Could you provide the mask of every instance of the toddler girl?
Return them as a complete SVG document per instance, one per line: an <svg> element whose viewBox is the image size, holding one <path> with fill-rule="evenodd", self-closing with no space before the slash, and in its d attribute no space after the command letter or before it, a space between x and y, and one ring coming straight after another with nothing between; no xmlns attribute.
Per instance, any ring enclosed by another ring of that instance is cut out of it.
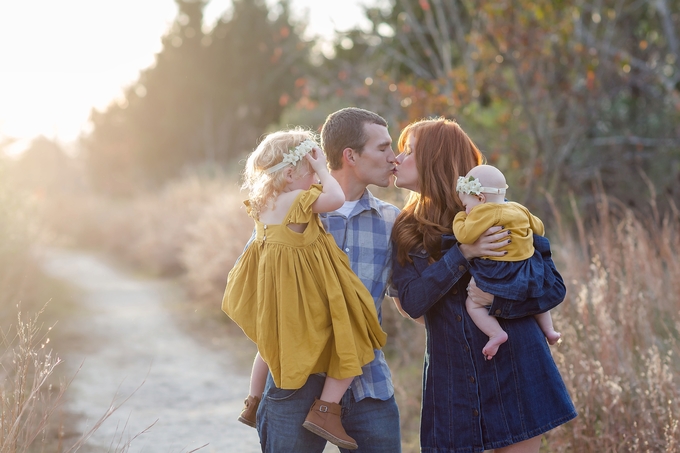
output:
<svg viewBox="0 0 680 453"><path fill-rule="evenodd" d="M497 168L487 165L480 165L475 167L464 177L459 178L456 189L465 209L456 215L453 222L454 235L460 243L471 244L490 227L500 225L510 231L512 239L510 244L498 250L507 252L503 257L484 257L471 261L470 272L477 286L486 292L513 300L524 300L530 297L541 297L543 290L544 276L542 260L534 260L533 234L544 235L544 226L541 220L530 213L528 209L520 204L506 201L505 196L507 185L504 175ZM501 344L508 340L508 335L501 327L497 319L489 314L488 307L475 303L468 297L466 301L466 308L471 318L480 330L490 337L482 352L487 360L493 358ZM535 316L550 345L556 344L562 334L555 331L550 313L546 312Z"/></svg>
<svg viewBox="0 0 680 453"><path fill-rule="evenodd" d="M265 386L267 371L271 372L275 385L282 389L297 389L303 386L309 375L323 372L327 375L322 393L312 406L303 424L310 431L345 449L357 449L357 444L343 429L340 419L340 401L354 377L361 374L361 367L374 359L374 348L382 348L387 335L381 330L372 296L351 269L348 259L321 225L317 213L333 211L343 205L345 197L340 186L327 170L325 156L308 131L295 129L269 134L247 160L243 187L249 191L249 199L244 202L255 223L255 236L229 274L222 308L258 346L258 353L254 362L249 394L239 420L255 427L257 407Z"/></svg>

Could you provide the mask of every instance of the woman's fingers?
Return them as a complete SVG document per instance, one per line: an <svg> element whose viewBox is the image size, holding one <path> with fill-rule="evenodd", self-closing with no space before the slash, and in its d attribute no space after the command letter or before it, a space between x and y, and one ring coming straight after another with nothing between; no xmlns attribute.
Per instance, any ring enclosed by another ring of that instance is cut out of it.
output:
<svg viewBox="0 0 680 453"><path fill-rule="evenodd" d="M482 246L485 252L484 254L490 256L502 256L506 254L506 251L499 251L499 249L507 245L511 242L510 234L510 230L504 230L502 226L495 226L488 229L482 237Z"/></svg>
<svg viewBox="0 0 680 453"><path fill-rule="evenodd" d="M474 278L471 278L467 288L468 292L468 295L473 302L484 306L491 305L493 301L494 296L479 289L476 285Z"/></svg>

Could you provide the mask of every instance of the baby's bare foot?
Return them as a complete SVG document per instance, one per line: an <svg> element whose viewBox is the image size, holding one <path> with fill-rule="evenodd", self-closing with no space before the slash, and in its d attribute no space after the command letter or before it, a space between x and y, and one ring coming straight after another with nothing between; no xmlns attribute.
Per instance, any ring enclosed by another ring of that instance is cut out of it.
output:
<svg viewBox="0 0 680 453"><path fill-rule="evenodd" d="M501 332L493 336L489 337L489 340L485 346L482 351L484 355L486 360L490 360L494 357L498 350L501 344L507 341L508 337L507 333L505 331L501 331Z"/></svg>
<svg viewBox="0 0 680 453"><path fill-rule="evenodd" d="M559 341L561 337L561 333L557 332L553 330L554 331L549 332L545 334L548 342L550 345L554 345Z"/></svg>

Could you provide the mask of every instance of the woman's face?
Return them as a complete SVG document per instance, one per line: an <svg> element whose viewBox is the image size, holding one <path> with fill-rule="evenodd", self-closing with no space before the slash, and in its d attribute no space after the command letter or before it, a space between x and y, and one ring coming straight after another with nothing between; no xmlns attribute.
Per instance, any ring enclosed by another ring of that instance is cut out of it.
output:
<svg viewBox="0 0 680 453"><path fill-rule="evenodd" d="M396 157L398 164L395 183L396 187L408 189L419 193L418 175L418 171L416 167L416 162L414 153L416 140L413 132L407 138L403 151Z"/></svg>

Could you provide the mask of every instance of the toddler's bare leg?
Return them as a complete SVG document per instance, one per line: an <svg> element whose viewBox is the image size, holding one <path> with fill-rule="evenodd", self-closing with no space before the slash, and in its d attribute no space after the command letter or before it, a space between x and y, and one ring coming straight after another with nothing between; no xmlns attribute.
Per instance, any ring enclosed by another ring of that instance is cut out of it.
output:
<svg viewBox="0 0 680 453"><path fill-rule="evenodd" d="M561 337L561 333L557 332L554 330L552 318L550 312L545 312L534 316L535 317L549 344L553 345L557 343Z"/></svg>
<svg viewBox="0 0 680 453"><path fill-rule="evenodd" d="M500 345L507 341L508 337L507 333L503 330L495 317L489 315L488 308L475 303L468 297L466 300L466 308L470 316L477 327L489 337L489 340L482 351L486 359L489 360L496 354Z"/></svg>
<svg viewBox="0 0 680 453"><path fill-rule="evenodd" d="M257 412L264 390L266 379L269 371L268 367L258 352L255 357L253 364L250 382L249 395L244 402L244 406L237 420L251 427L256 428Z"/></svg>
<svg viewBox="0 0 680 453"><path fill-rule="evenodd" d="M264 391L266 381L269 370L267 365L258 352L255 357L252 369L250 383L250 396L257 397L261 397Z"/></svg>
<svg viewBox="0 0 680 453"><path fill-rule="evenodd" d="M353 377L342 379L337 379L329 377L326 377L324 385L320 399L324 401L335 403L339 403L352 381Z"/></svg>

